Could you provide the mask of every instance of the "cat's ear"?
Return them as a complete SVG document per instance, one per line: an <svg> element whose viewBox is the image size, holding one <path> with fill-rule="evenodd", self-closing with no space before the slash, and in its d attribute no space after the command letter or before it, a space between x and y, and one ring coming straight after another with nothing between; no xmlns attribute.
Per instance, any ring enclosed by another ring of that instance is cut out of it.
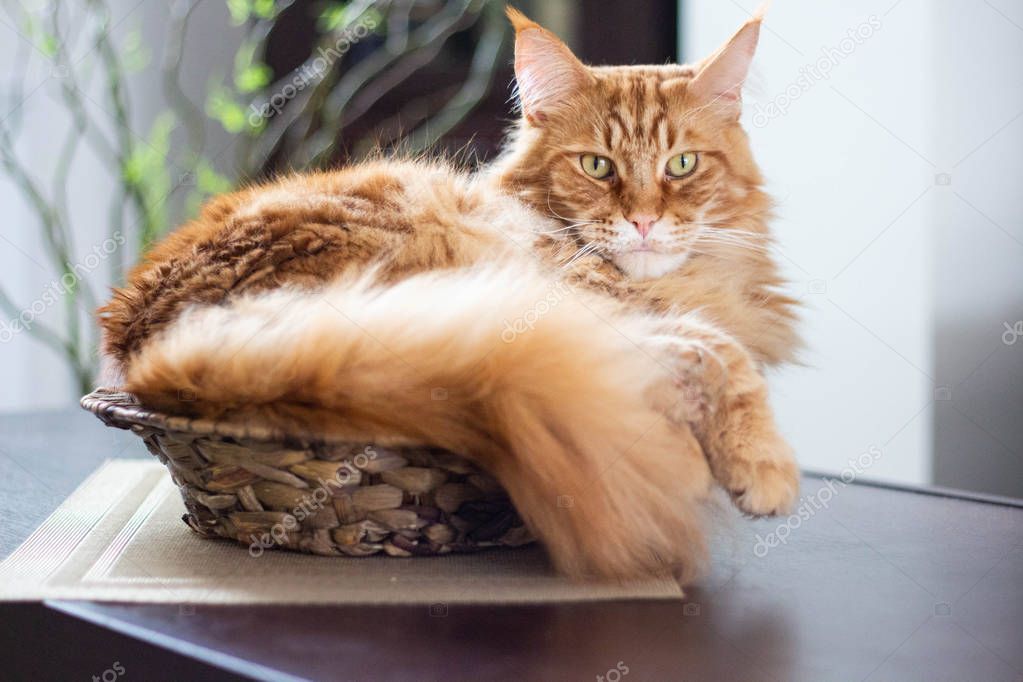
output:
<svg viewBox="0 0 1023 682"><path fill-rule="evenodd" d="M758 42L765 4L729 40L713 54L702 62L696 76L688 83L686 100L689 105L695 107L706 107L724 115L737 118L741 109L741 90L747 76Z"/></svg>
<svg viewBox="0 0 1023 682"><path fill-rule="evenodd" d="M586 88L591 78L587 69L561 40L514 8L508 7L506 12L515 30L515 71L518 93L523 115L532 125L542 125L551 114L565 107L571 97Z"/></svg>

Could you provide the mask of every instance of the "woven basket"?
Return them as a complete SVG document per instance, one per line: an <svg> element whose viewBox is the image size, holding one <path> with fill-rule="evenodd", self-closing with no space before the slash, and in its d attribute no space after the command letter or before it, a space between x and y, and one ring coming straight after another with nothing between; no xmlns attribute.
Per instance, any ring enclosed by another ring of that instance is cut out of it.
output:
<svg viewBox="0 0 1023 682"><path fill-rule="evenodd" d="M179 488L187 511L182 518L200 536L234 540L248 546L252 554L274 547L329 556L365 556L379 554L403 557L473 551L488 547L519 546L534 541L498 483L463 458L446 451L421 446L338 441L307 434L286 434L256 425L171 416L146 410L131 394L99 388L82 399L80 404L110 426L134 431L167 468Z"/></svg>

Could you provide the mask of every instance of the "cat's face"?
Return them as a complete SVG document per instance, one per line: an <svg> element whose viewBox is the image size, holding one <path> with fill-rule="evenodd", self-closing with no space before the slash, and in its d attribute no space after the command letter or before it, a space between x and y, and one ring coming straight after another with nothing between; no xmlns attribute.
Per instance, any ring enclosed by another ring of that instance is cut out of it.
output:
<svg viewBox="0 0 1023 682"><path fill-rule="evenodd" d="M756 44L759 20L749 22L719 53L695 66L585 67L556 37L518 14L511 15L516 27L516 71L523 116L515 141L514 183L523 199L566 224L561 236L577 240L587 250L610 260L632 279L658 278L679 269L688 259L729 246L740 248L757 240L746 231L729 229L735 218L750 210L746 197L762 182L739 122L739 91Z"/></svg>

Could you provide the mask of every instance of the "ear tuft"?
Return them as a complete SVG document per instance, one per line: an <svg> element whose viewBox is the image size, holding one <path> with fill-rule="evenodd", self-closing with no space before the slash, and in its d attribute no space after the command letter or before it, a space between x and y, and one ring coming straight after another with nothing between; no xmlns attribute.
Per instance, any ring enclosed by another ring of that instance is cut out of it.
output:
<svg viewBox="0 0 1023 682"><path fill-rule="evenodd" d="M762 21L770 7L773 1L774 0L763 0L763 2L756 8L752 14L752 19L758 21Z"/></svg>
<svg viewBox="0 0 1023 682"><path fill-rule="evenodd" d="M530 19L521 11L511 6L506 6L506 15L510 21L516 33L520 31L532 28L541 28L538 24Z"/></svg>

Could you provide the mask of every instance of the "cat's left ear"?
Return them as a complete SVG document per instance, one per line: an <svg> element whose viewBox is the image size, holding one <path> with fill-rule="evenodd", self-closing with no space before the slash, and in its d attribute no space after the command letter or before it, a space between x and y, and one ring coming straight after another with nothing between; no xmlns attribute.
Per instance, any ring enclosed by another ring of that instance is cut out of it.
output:
<svg viewBox="0 0 1023 682"><path fill-rule="evenodd" d="M585 90L592 78L587 69L561 40L514 8L507 7L507 14L515 30L515 75L523 115L532 125L541 126L550 116L567 109L572 96Z"/></svg>
<svg viewBox="0 0 1023 682"><path fill-rule="evenodd" d="M688 84L686 91L686 103L693 107L706 107L727 116L737 118L741 110L741 89L747 77L758 42L765 4L760 10L735 33L730 40L709 57L703 61L697 75Z"/></svg>

